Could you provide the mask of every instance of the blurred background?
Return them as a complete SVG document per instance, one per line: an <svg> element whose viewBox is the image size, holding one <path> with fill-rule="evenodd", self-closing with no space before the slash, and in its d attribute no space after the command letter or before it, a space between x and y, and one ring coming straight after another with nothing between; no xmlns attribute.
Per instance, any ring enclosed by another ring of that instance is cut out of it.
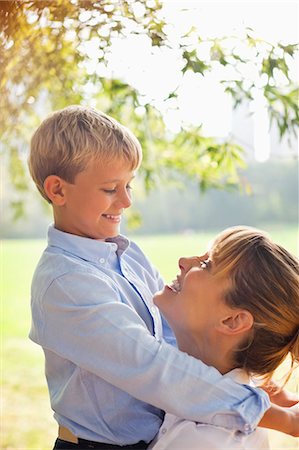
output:
<svg viewBox="0 0 299 450"><path fill-rule="evenodd" d="M135 239L157 266L167 281L177 274L177 257L199 252L219 230L231 225L244 224L261 228L292 252L298 255L298 32L298 3L294 1L246 1L106 0L95 2L86 0L24 1L0 1L0 71L1 193L1 342L2 430L0 447L4 449L50 449L56 436L56 426L52 417L43 372L43 352L27 339L30 326L30 283L34 268L45 245L47 228L51 220L51 210L40 198L30 178L26 164L31 136L38 124L53 110L72 104L92 105L115 117L135 133L143 146L144 160L133 188L134 205L123 223L122 232ZM271 448L298 449L298 440L271 431ZM288 388L298 393L298 370L288 384ZM282 366L277 374L278 380L287 368Z"/></svg>

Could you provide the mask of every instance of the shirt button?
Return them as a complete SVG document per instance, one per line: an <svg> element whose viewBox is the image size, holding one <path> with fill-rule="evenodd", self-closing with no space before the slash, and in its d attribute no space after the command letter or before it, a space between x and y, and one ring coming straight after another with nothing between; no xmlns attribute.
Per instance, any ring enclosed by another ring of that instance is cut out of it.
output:
<svg viewBox="0 0 299 450"><path fill-rule="evenodd" d="M249 424L245 424L244 428L245 432L249 432L251 429L250 425Z"/></svg>
<svg viewBox="0 0 299 450"><path fill-rule="evenodd" d="M154 316L156 313L156 308L154 305L152 308L151 306L151 311Z"/></svg>
<svg viewBox="0 0 299 450"><path fill-rule="evenodd" d="M105 263L105 259L104 258L100 258L99 261L101 264Z"/></svg>
<svg viewBox="0 0 299 450"><path fill-rule="evenodd" d="M162 434L164 434L168 431L167 430L166 428L162 428L161 431Z"/></svg>

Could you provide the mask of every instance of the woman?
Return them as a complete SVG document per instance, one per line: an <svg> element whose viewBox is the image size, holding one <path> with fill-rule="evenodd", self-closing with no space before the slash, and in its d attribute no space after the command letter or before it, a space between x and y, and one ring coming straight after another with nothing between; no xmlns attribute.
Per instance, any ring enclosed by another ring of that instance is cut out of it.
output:
<svg viewBox="0 0 299 450"><path fill-rule="evenodd" d="M174 282L155 295L154 301L173 329L180 349L214 367L223 374L241 383L250 383L250 378L254 376L262 377L265 382L270 382L273 372L290 353L293 366L299 359L299 325L298 262L296 258L260 231L251 228L239 226L225 230L216 238L208 252L200 257L179 258L180 273ZM206 424L201 424L180 419L167 413L164 422L157 437L149 447L154 450L221 449L269 449L266 429L260 428L248 435L232 432L226 429Z"/></svg>

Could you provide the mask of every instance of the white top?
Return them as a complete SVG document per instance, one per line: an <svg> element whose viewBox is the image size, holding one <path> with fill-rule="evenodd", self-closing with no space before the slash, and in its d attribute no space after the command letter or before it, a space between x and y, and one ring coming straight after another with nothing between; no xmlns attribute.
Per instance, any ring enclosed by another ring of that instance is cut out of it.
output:
<svg viewBox="0 0 299 450"><path fill-rule="evenodd" d="M237 431L233 431L217 426L185 420L179 418L171 414L166 414L164 421L157 436L148 448L154 450L206 450L210 449L217 450L222 450L226 449L233 450L269 450L268 434L266 429L258 428L250 434L246 435ZM250 384L250 379L247 373L240 369L235 369L223 376L232 378L233 380L243 384Z"/></svg>

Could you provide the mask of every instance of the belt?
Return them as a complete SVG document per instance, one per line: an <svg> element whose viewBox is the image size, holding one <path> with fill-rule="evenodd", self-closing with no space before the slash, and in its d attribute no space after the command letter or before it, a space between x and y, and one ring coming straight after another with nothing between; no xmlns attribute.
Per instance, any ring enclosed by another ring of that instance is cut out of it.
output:
<svg viewBox="0 0 299 450"><path fill-rule="evenodd" d="M76 444L89 444L88 447L92 448L113 449L117 448L142 450L147 448L148 444L142 441L136 444L120 446L111 444L107 444L97 442L89 441L79 438L73 434L70 430L63 426L59 425L58 438L65 441Z"/></svg>

